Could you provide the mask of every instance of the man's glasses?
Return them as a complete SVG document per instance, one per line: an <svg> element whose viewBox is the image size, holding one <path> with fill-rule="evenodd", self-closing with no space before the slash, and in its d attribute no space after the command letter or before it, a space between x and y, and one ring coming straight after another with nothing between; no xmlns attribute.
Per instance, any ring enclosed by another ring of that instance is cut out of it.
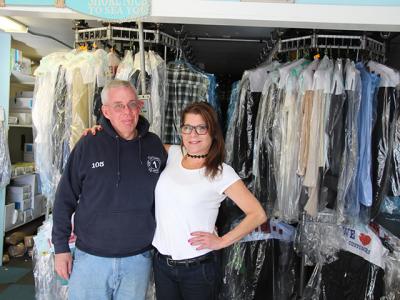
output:
<svg viewBox="0 0 400 300"><path fill-rule="evenodd" d="M202 125L193 126L191 125L186 125L186 124L181 126L181 132L184 134L191 134L193 129L195 129L195 132L199 135L203 135L207 134L208 130L208 129L207 125L202 124Z"/></svg>
<svg viewBox="0 0 400 300"><path fill-rule="evenodd" d="M141 107L141 105L139 101L131 101L126 104L126 105L122 103L118 103L112 104L110 105L114 111L119 112L121 112L125 110L125 108L128 108L130 110L135 110Z"/></svg>

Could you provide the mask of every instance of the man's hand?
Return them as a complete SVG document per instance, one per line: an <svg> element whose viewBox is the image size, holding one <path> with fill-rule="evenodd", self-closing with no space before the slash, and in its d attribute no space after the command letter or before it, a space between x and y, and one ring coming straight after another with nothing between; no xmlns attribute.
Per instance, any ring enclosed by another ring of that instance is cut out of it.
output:
<svg viewBox="0 0 400 300"><path fill-rule="evenodd" d="M84 130L82 134L84 136L88 135L90 133L95 136L97 131L100 131L104 128L100 125L94 125L93 127L84 129Z"/></svg>
<svg viewBox="0 0 400 300"><path fill-rule="evenodd" d="M69 253L63 253L55 254L55 269L58 275L62 278L66 280L68 280L70 275L72 271L72 257L71 253L67 252Z"/></svg>

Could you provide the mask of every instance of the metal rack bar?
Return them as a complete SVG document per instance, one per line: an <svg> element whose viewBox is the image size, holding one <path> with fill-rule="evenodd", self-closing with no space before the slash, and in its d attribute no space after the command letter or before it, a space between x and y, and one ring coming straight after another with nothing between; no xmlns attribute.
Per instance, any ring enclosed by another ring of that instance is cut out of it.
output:
<svg viewBox="0 0 400 300"><path fill-rule="evenodd" d="M124 42L140 42L139 33L139 28L130 28L115 26L111 26L86 29L76 30L75 33L75 43L79 43L92 42L104 40L110 40ZM169 35L158 30L153 30L143 29L143 42L149 44L161 44L171 48L177 48L177 39Z"/></svg>

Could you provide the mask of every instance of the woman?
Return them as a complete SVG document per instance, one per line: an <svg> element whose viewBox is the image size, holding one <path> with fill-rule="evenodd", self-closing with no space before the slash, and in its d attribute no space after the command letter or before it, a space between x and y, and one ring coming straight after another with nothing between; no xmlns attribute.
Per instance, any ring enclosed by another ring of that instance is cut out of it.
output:
<svg viewBox="0 0 400 300"><path fill-rule="evenodd" d="M182 116L181 132L182 142L181 146L171 145L166 145L168 156L167 164L158 181L155 192L155 214L157 226L153 242L156 252L154 256L153 266L156 288L156 295L158 300L169 299L201 299L208 300L216 298L218 284L220 279L220 273L216 250L224 248L239 240L259 225L266 221L266 215L259 202L249 191L232 168L224 163L224 142L221 130L218 124L217 116L211 106L204 102L198 102L190 105L183 111ZM220 204L227 196L233 200L238 207L242 209L246 216L235 228L223 236L219 236L215 231L215 224Z"/></svg>
<svg viewBox="0 0 400 300"><path fill-rule="evenodd" d="M182 140L181 146L175 145L165 145L168 155L167 164L160 177L155 189L155 214L157 226L152 245L156 248L153 264L157 300L192 300L202 299L207 300L216 299L220 280L220 268L217 251L238 241L258 226L266 221L267 217L262 207L258 201L250 192L233 169L223 162L225 152L223 136L217 120L217 115L210 105L204 102L196 102L186 107L182 114L181 134ZM228 195L245 214L245 217L238 225L225 235L219 237L215 229L215 225L220 204ZM97 126L91 130L93 134L102 128Z"/></svg>

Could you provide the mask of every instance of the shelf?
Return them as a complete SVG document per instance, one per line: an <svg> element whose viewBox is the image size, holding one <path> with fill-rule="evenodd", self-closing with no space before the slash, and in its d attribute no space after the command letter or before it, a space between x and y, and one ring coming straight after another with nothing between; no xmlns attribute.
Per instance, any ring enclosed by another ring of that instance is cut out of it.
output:
<svg viewBox="0 0 400 300"><path fill-rule="evenodd" d="M8 124L9 127L13 127L28 128L32 128L32 124L28 125L16 124Z"/></svg>
<svg viewBox="0 0 400 300"><path fill-rule="evenodd" d="M5 232L8 232L24 225L25 225L46 215L46 212L43 212L43 213L36 217L31 220L28 221L28 222L17 224L9 228L5 228Z"/></svg>
<svg viewBox="0 0 400 300"><path fill-rule="evenodd" d="M20 84L33 85L35 84L35 76L31 75L29 75L14 71L12 71L11 76L11 83L16 83Z"/></svg>
<svg viewBox="0 0 400 300"><path fill-rule="evenodd" d="M22 177L32 175L38 174L34 172L33 173L29 173L13 176L12 175L11 180Z"/></svg>

